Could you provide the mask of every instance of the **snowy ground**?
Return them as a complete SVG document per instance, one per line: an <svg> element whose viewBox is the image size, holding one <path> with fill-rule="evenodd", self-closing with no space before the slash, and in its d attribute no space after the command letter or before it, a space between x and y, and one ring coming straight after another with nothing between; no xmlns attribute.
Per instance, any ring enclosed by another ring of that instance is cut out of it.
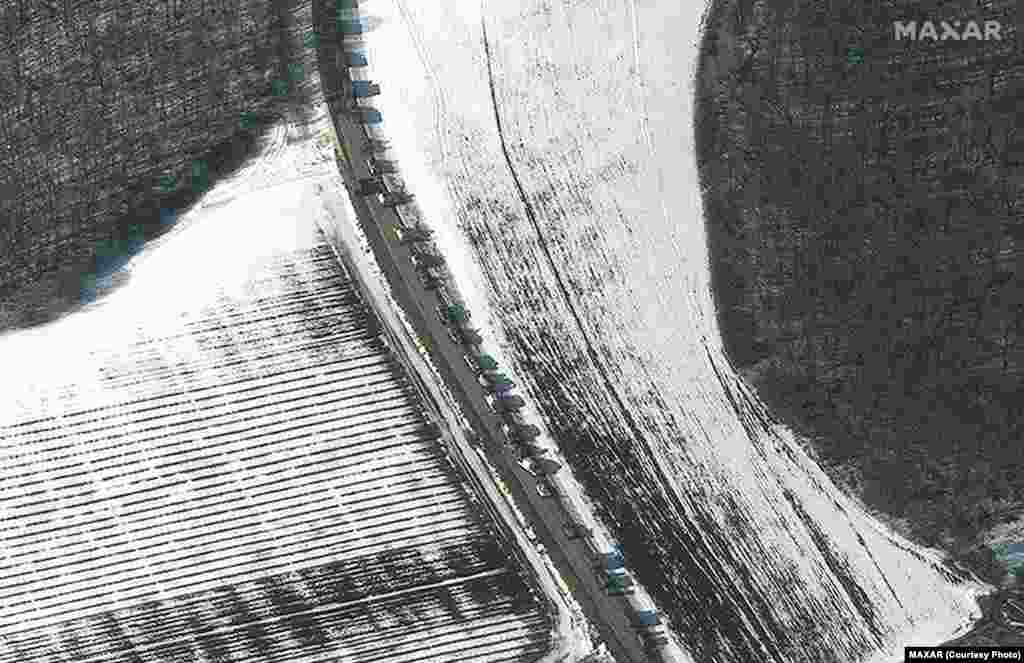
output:
<svg viewBox="0 0 1024 663"><path fill-rule="evenodd" d="M544 421L643 581L671 618L677 632L700 660L734 661L749 655L780 662L892 660L905 643L933 643L963 629L978 612L973 598L982 586L950 571L937 553L917 548L885 529L839 491L802 451L790 432L775 425L723 356L714 314L693 139L693 80L703 5L661 1L504 3L476 0L440 3L371 0L362 9L380 23L368 37L371 76L384 86L379 106L405 178L432 226L476 321L487 319L484 341L517 369Z"/></svg>
<svg viewBox="0 0 1024 663"><path fill-rule="evenodd" d="M391 329L395 344L403 347L414 368L424 379L422 384L434 403L448 405L440 407L437 416L452 438L452 444L461 445L463 457L475 476L491 478L493 482L481 481L477 490L480 497L490 501L499 517L510 523L518 522L520 526L511 528L522 554L528 558L544 594L552 600L561 595L567 606L556 606L553 647L538 663L564 663L581 660L593 650L585 631L585 620L550 560L528 541L525 531L530 526L499 479L498 472L472 447L472 443L465 435L464 421L455 399L446 388L430 361L429 354L418 342L414 329L392 297L387 281L381 272L368 243L354 219L355 214L340 182L334 180L323 185L322 202L329 213L322 218L324 234L339 252L345 252L348 261L361 277L368 295L373 299L385 325Z"/></svg>
<svg viewBox="0 0 1024 663"><path fill-rule="evenodd" d="M548 619L480 518L438 442L425 433L422 406L393 365L390 351L368 324L367 311L318 229L325 191L341 196L329 143L319 138L330 126L322 112L312 127L279 127L261 158L212 191L165 236L138 254L116 280L122 286L57 323L0 338L0 358L7 370L0 386L3 561L0 568L0 662L120 661L118 650L132 651L144 661L232 660L289 661L488 662L538 657L550 647Z"/></svg>

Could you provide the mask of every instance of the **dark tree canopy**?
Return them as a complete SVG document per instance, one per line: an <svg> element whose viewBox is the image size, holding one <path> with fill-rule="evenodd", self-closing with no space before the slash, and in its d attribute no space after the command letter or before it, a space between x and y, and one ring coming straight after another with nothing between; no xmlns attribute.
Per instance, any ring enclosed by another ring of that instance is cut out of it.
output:
<svg viewBox="0 0 1024 663"><path fill-rule="evenodd" d="M1024 496L1024 371L1024 280L1021 273L1024 243L1024 45L1017 33L1016 0L933 2L835 2L722 0L710 12L699 79L698 141L719 314L728 350L774 408L812 440L826 466L875 508L908 522L914 535L928 543L966 551L992 526L1020 515ZM896 41L894 20L999 20L1002 40Z"/></svg>
<svg viewBox="0 0 1024 663"><path fill-rule="evenodd" d="M0 330L45 322L78 303L84 279L115 268L126 244L145 240L161 230L161 209L185 208L207 187L253 152L255 140L272 118L302 105L297 102L318 89L311 74L300 80L293 74L297 65L315 73L316 51L304 45L312 31L310 1L180 0L148 3L99 0L92 2L0 2L0 210Z"/></svg>

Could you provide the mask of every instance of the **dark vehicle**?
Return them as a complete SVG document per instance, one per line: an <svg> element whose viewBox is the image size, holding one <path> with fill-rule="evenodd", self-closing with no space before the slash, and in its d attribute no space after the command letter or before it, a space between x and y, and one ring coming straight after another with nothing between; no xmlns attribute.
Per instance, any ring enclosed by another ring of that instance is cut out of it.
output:
<svg viewBox="0 0 1024 663"><path fill-rule="evenodd" d="M596 564L597 568L609 573L625 572L625 566L624 559L620 551L616 549L611 552L599 555Z"/></svg>
<svg viewBox="0 0 1024 663"><path fill-rule="evenodd" d="M394 207L410 203L416 198L413 194L403 191L399 191L395 192L387 192L383 194L381 204L387 207Z"/></svg>
<svg viewBox="0 0 1024 663"><path fill-rule="evenodd" d="M382 115L378 109L366 107L352 107L349 112L360 122L364 124L371 125L381 124L382 120Z"/></svg>
<svg viewBox="0 0 1024 663"><path fill-rule="evenodd" d="M354 50L352 51L348 51L344 53L344 64L348 67L363 67L368 66L368 58L364 51Z"/></svg>
<svg viewBox="0 0 1024 663"><path fill-rule="evenodd" d="M375 157L371 157L368 161L368 165L373 173L380 175L383 174L394 174L399 172L397 162L386 159L379 159Z"/></svg>
<svg viewBox="0 0 1024 663"><path fill-rule="evenodd" d="M448 321L458 324L462 324L468 322L470 314L466 308L459 304L448 305L445 311L445 315Z"/></svg>
<svg viewBox="0 0 1024 663"><path fill-rule="evenodd" d="M481 384L495 384L510 383L511 379L504 373L487 371L481 374L478 379Z"/></svg>
<svg viewBox="0 0 1024 663"><path fill-rule="evenodd" d="M609 576L606 584L606 588L610 595L626 595L635 593L636 589L634 585L634 582L628 572L620 575L615 575Z"/></svg>
<svg viewBox="0 0 1024 663"><path fill-rule="evenodd" d="M638 612L633 620L633 627L639 629L643 629L656 626L662 623L659 614L653 610L644 610Z"/></svg>
<svg viewBox="0 0 1024 663"><path fill-rule="evenodd" d="M468 346L478 346L482 345L483 341L482 337L476 329L462 329L462 335L464 344Z"/></svg>
<svg viewBox="0 0 1024 663"><path fill-rule="evenodd" d="M593 532L592 529L581 522L571 521L567 521L562 525L567 537L571 540L581 539L591 536Z"/></svg>
<svg viewBox="0 0 1024 663"><path fill-rule="evenodd" d="M338 29L341 34L346 35L353 35L364 34L369 31L369 26L367 22L364 18L357 18L353 19L338 20Z"/></svg>
<svg viewBox="0 0 1024 663"><path fill-rule="evenodd" d="M354 80L352 83L352 96L355 98L366 98L379 95L380 93L380 85L371 81L361 80Z"/></svg>
<svg viewBox="0 0 1024 663"><path fill-rule="evenodd" d="M497 370L498 364L494 358L487 354L480 354L476 359L477 367L482 371L490 371Z"/></svg>
<svg viewBox="0 0 1024 663"><path fill-rule="evenodd" d="M443 283L443 279L437 271L433 269L425 269L421 275L421 280L425 288L432 290L438 289Z"/></svg>
<svg viewBox="0 0 1024 663"><path fill-rule="evenodd" d="M443 258L434 254L424 252L420 253L414 253L413 259L417 267L423 268L440 267L446 263Z"/></svg>
<svg viewBox="0 0 1024 663"><path fill-rule="evenodd" d="M510 391L516 387L516 383L512 381L500 382L487 385L487 389L493 393L505 393Z"/></svg>
<svg viewBox="0 0 1024 663"><path fill-rule="evenodd" d="M525 406L525 402L519 395L504 393L497 396L494 400L493 406L497 411L504 412L515 412Z"/></svg>
<svg viewBox="0 0 1024 663"><path fill-rule="evenodd" d="M534 469L537 474L542 476L546 476L554 474L561 468L561 464L557 461L546 458L539 458L534 461Z"/></svg>
<svg viewBox="0 0 1024 663"><path fill-rule="evenodd" d="M537 438L541 432L537 426L530 424L526 424L524 425L516 425L512 427L511 426L510 435L514 439L520 442L528 442Z"/></svg>
<svg viewBox="0 0 1024 663"><path fill-rule="evenodd" d="M357 190L358 195L363 196L370 196L385 193L385 190L381 181L375 178L360 178L358 181L359 187Z"/></svg>
<svg viewBox="0 0 1024 663"><path fill-rule="evenodd" d="M537 459L550 452L548 449L534 444L527 444L523 446L523 450L529 458Z"/></svg>
<svg viewBox="0 0 1024 663"><path fill-rule="evenodd" d="M643 637L644 643L644 648L649 652L657 651L662 646L668 644L669 638L663 633L651 633Z"/></svg>

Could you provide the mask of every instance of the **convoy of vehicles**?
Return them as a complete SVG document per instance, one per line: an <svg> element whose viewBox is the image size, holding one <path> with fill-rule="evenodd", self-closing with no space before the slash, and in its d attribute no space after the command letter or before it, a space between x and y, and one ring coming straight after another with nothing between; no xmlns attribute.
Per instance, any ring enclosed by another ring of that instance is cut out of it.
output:
<svg viewBox="0 0 1024 663"><path fill-rule="evenodd" d="M550 450L535 442L541 433L539 427L525 422L520 413L525 404L525 400L514 392L516 384L508 375L499 371L498 361L482 351L483 338L471 325L471 314L462 303L450 301L446 285L445 260L432 243L433 231L421 225L399 227L396 232L398 240L410 248L411 259L425 287L437 292L436 314L452 341L467 350L463 356L467 365L477 376L479 384L488 392L486 398L493 411L502 417L507 442L520 452L519 464L536 479L536 490L543 498L558 495L556 485L549 479L559 472L562 465L551 457ZM362 149L373 177L360 180L359 195L376 196L382 205L396 208L414 202L415 196L401 188L392 188L391 181L398 172L398 163L378 156L390 148L387 140L367 137ZM594 568L610 595L627 596L636 593L635 582L626 568L621 551L617 548L611 552L598 555ZM660 617L655 610L639 610L633 613L633 624L647 651L653 653L669 641ZM381 112L358 102L380 94L380 86L372 81L352 81L350 112L367 125L381 123ZM573 516L562 525L569 539L588 539L594 535L591 528ZM345 62L352 67L367 66L366 54L357 49L348 49L344 55ZM353 20L342 25L342 31L349 35L360 35L368 29L364 22ZM530 541L542 549L535 533L526 525L525 530Z"/></svg>

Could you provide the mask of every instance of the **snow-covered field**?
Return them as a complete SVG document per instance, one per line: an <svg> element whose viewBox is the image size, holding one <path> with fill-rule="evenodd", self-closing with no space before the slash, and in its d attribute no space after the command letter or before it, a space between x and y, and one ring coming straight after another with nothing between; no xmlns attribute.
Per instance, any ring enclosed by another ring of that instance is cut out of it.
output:
<svg viewBox="0 0 1024 663"><path fill-rule="evenodd" d="M117 279L122 286L53 325L0 337L0 487L0 542L0 663L29 663L141 661L284 661L494 662L536 658L549 648L549 620L466 494L439 441L426 429L422 404L369 319L369 312L317 228L328 209L345 209L339 185L331 151L318 138L330 125L323 110L308 132L289 125L274 133L262 158L210 192L172 231L137 255Z"/></svg>
<svg viewBox="0 0 1024 663"><path fill-rule="evenodd" d="M403 174L437 235L476 320L489 319L483 338L511 360L545 422L643 582L666 611L683 643L702 661L768 660L782 662L895 660L906 643L928 644L956 633L978 613L973 597L982 587L946 566L939 554L913 546L887 530L839 491L805 454L790 432L776 425L724 358L715 320L693 138L693 85L703 5L665 0L563 0L419 2L372 0L361 7L377 24L368 37L371 76L383 85L379 106Z"/></svg>

